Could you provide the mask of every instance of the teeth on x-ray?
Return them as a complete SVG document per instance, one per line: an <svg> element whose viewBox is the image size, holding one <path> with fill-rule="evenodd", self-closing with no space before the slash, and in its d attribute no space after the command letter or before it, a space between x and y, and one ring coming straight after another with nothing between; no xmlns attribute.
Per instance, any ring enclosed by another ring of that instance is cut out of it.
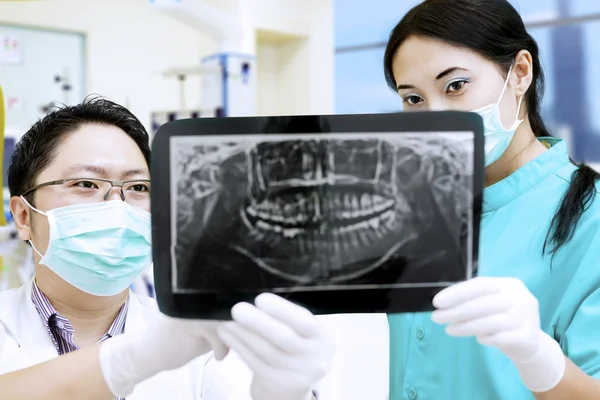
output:
<svg viewBox="0 0 600 400"><path fill-rule="evenodd" d="M355 136L329 138L316 135L279 136L270 140L268 136L239 136L237 142L230 137L204 136L172 142L172 162L179 175L174 178L177 191L171 196L177 199L177 237L178 259L184 264L202 264L203 253L219 247L218 257L224 266L242 257L251 265L292 285L322 281L344 283L377 270L391 258L405 254L406 248L433 226L436 213L443 216L445 229L462 234L471 204L472 166L471 150L459 142L433 135L403 134L360 139ZM435 243L431 243L431 254L438 253Z"/></svg>

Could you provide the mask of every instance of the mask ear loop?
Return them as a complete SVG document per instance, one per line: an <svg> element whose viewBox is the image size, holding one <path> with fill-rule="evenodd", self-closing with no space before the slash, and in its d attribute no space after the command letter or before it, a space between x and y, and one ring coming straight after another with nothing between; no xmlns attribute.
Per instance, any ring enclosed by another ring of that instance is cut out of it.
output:
<svg viewBox="0 0 600 400"><path fill-rule="evenodd" d="M47 217L47 215L45 212L41 211L34 207L21 195L20 198L24 201L26 205L34 211L38 213Z"/></svg>
<svg viewBox="0 0 600 400"><path fill-rule="evenodd" d="M519 96L517 111L516 115L515 120L511 129L516 129L520 123L524 121L523 120L519 120L519 117L523 99L523 96ZM505 81L504 86L499 99L497 103L498 111L499 112L500 101L501 101L504 94L508 86L508 85L513 68L514 65L511 65L508 72L507 77Z"/></svg>
<svg viewBox="0 0 600 400"><path fill-rule="evenodd" d="M25 196L20 196L23 201L24 201L26 205L34 211L38 213L47 217L47 214L39 210L31 205L24 197ZM33 243L31 239L29 239L27 240L32 247L35 252L42 258L44 257L37 249Z"/></svg>
<svg viewBox="0 0 600 400"><path fill-rule="evenodd" d="M520 96L519 99L518 104L517 111L515 119L515 125L519 126L518 125L524 120L520 120L519 117L522 104L524 96Z"/></svg>
<svg viewBox="0 0 600 400"><path fill-rule="evenodd" d="M498 100L497 103L498 104L500 103L504 94L506 90L507 89L511 74L512 74L513 65L511 65L511 66L509 69L502 91Z"/></svg>

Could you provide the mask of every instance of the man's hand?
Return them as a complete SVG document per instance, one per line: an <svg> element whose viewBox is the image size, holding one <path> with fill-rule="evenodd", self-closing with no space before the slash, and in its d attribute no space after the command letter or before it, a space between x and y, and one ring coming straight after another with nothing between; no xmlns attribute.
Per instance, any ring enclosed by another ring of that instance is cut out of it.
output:
<svg viewBox="0 0 600 400"><path fill-rule="evenodd" d="M233 322L225 323L218 328L219 337L245 361L254 374L251 389L253 400L307 400L313 398L311 388L327 375L335 351L333 342L318 321L309 311L273 294L262 294L257 297L254 304L240 303L232 308Z"/></svg>
<svg viewBox="0 0 600 400"><path fill-rule="evenodd" d="M497 347L501 351L516 365L526 386L534 392L544 392L552 389L561 381L565 372L565 358L557 342L541 330L538 301L518 278L478 277L445 289L434 297L433 303L437 310L433 312L432 321L442 324L449 324L445 331L451 336L475 336L478 342L484 345Z"/></svg>
<svg viewBox="0 0 600 400"><path fill-rule="evenodd" d="M100 349L99 357L101 369L106 383L113 394L118 397L125 397L129 396L137 384L161 372L179 368L196 358L213 350L217 360L223 359L227 354L229 349L219 338L217 331L220 322L214 321L191 320L177 319L161 315L159 319L148 329L130 334L126 333L110 339L103 343Z"/></svg>

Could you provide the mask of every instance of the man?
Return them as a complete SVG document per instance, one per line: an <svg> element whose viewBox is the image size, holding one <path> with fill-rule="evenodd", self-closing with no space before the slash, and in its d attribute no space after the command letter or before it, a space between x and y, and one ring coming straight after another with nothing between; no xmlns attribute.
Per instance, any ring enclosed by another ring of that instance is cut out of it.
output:
<svg viewBox="0 0 600 400"><path fill-rule="evenodd" d="M212 400L248 398L250 389L241 382L248 378L236 357L241 358L253 373L251 388L253 399L305 400L312 397L310 388L326 374L333 352L330 340L309 312L275 296L259 299L256 306L245 303L236 305L232 311L234 322L223 323L213 330L212 346L204 346L198 355L218 346L219 341L236 352L217 364L212 354L205 355L178 369L183 362L151 369L151 378L133 388L128 387L127 376L112 376L119 364L137 362L131 370L146 368L155 353L160 360L170 357L170 353L156 343L179 342L183 336L161 329L161 315L152 301L132 294L128 287L151 261L149 138L140 121L123 107L104 99L92 99L76 106L59 109L36 123L19 142L12 156L7 178L11 195L10 206L20 238L30 243L34 251L35 277L20 289L0 294L0 375L49 361L57 356L105 342L120 344L110 347L113 355L103 362L100 352L102 371L112 394L133 400L175 398ZM123 333L144 335L145 330L152 333L148 348L142 348L131 354L136 347L131 341L110 339ZM141 379L140 374L129 379L135 384ZM113 356L119 346L124 356Z"/></svg>

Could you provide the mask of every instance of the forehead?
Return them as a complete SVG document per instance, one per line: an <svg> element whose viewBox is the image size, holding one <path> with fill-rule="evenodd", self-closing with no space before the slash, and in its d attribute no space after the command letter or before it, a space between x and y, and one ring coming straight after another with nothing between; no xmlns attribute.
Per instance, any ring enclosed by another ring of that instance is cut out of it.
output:
<svg viewBox="0 0 600 400"><path fill-rule="evenodd" d="M95 124L86 124L77 130L65 136L63 140L58 144L53 161L40 175L38 181L66 178L65 173L77 165L98 166L106 170L109 178L118 179L125 171L136 170L141 170L148 174L148 167L143 154L136 143L122 130L115 126Z"/></svg>
<svg viewBox="0 0 600 400"><path fill-rule="evenodd" d="M449 44L439 40L415 36L411 36L399 47L394 56L392 68L397 84L406 83L423 79L432 80L441 72L449 68L458 67L475 71L483 69L493 68L493 63L483 57L474 51Z"/></svg>

